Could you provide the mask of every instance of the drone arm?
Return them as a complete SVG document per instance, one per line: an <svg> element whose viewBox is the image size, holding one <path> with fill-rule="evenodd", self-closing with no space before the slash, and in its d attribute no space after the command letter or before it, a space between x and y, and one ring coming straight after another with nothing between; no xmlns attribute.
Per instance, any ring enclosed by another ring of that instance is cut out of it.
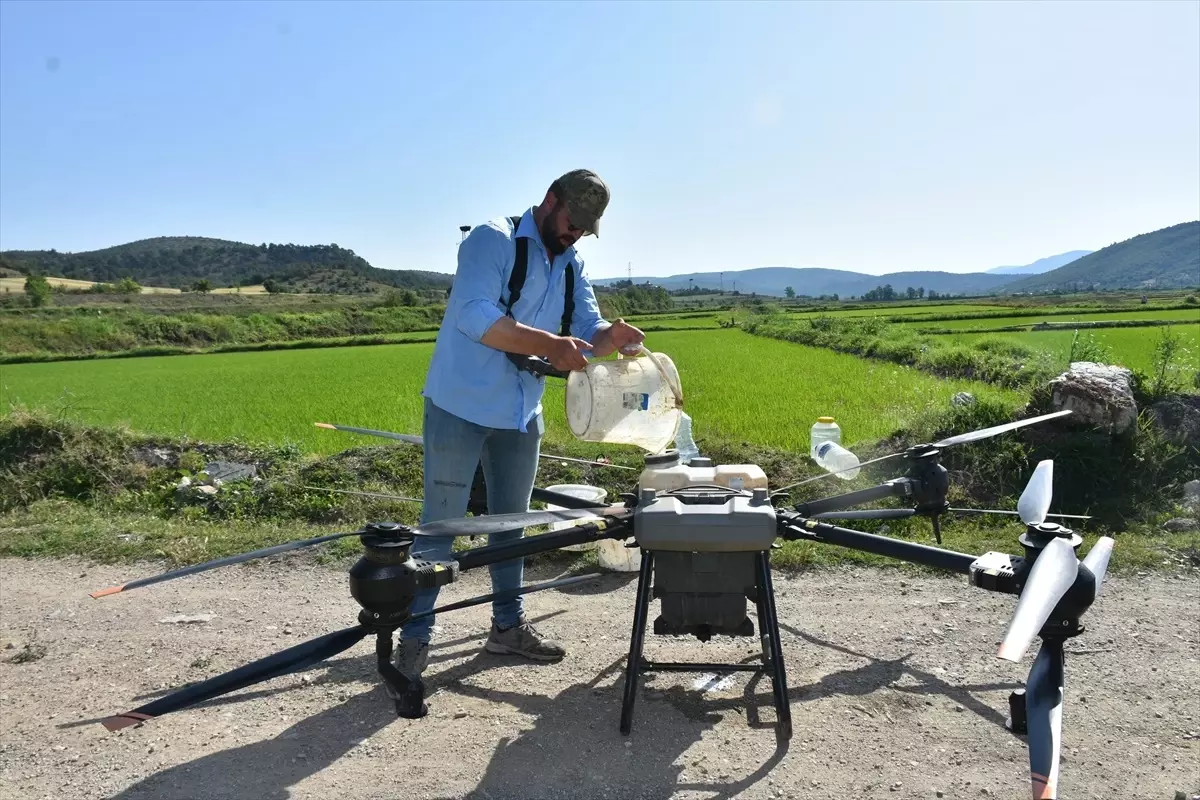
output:
<svg viewBox="0 0 1200 800"><path fill-rule="evenodd" d="M905 477L883 483L877 486L844 494L795 505L794 510L802 516L811 516L816 514L842 510L873 501L894 497L906 497L912 494L911 481Z"/></svg>
<svg viewBox="0 0 1200 800"><path fill-rule="evenodd" d="M530 537L525 537L512 542L469 549L452 556L458 563L460 571L486 566L511 559L604 539L618 539L628 537L632 532L630 525L623 519L603 519L576 525L571 528Z"/></svg>
<svg viewBox="0 0 1200 800"><path fill-rule="evenodd" d="M781 537L790 540L799 539L840 546L958 573L969 574L977 556L872 534L800 517L785 518L781 528Z"/></svg>

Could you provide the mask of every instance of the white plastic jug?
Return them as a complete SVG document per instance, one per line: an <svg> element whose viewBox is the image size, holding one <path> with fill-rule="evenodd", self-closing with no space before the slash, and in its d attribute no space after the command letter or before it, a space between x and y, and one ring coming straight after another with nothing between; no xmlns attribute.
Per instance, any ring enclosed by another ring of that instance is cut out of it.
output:
<svg viewBox="0 0 1200 800"><path fill-rule="evenodd" d="M621 358L589 363L583 370L572 371L567 379L565 391L566 416L572 433L583 441L636 445L651 453L659 453L674 441L682 413L683 400L678 371L671 359L664 354L651 352L642 346L643 357Z"/></svg>
<svg viewBox="0 0 1200 800"><path fill-rule="evenodd" d="M602 487L582 484L563 484L547 486L546 490L599 503L605 502L607 497L607 490ZM571 528L589 521L589 518L557 522L549 524L549 531ZM595 542L568 546L560 549L574 551L583 551L594 548ZM564 508L548 502L545 507L549 510L561 510Z"/></svg>

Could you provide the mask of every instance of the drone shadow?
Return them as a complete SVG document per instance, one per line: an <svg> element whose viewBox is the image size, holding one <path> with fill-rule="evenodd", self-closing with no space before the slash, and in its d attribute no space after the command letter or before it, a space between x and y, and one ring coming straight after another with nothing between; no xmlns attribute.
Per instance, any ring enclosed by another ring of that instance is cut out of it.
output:
<svg viewBox="0 0 1200 800"><path fill-rule="evenodd" d="M256 798L260 800L288 800L293 796L288 788L314 775L342 758L355 746L367 740L397 719L392 703L379 685L323 712L303 719L273 738L213 753L152 774L115 796L111 800L196 800L200 798ZM397 786L398 796L404 791Z"/></svg>
<svg viewBox="0 0 1200 800"><path fill-rule="evenodd" d="M781 622L780 628L815 645L869 661L864 667L828 674L815 684L790 690L789 694L795 699L809 700L836 695L865 695L886 687L902 693L920 695L938 695L950 699L991 723L1005 728L1005 716L978 699L973 693L1024 688L1024 684L1011 682L967 685L949 684L934 674L907 663L912 653L893 659L880 659L822 639ZM916 681L917 685L899 685L898 681L906 675Z"/></svg>
<svg viewBox="0 0 1200 800"><path fill-rule="evenodd" d="M619 733L624 654L585 682L572 684L553 694L480 686L472 680L490 669L520 664L524 669L541 667L512 657L477 653L464 659L464 646L487 635L483 631L434 644L427 673L431 708L451 694L506 705L533 719L533 726L499 742L476 786L465 794L448 795L458 800L495 800L546 796L603 794L625 798L671 798L683 791L703 792L710 800L734 798L768 776L788 752L788 743L763 740L760 765L734 781L726 773L698 775L695 761L689 766L684 755L729 713L739 714L739 723L757 729L774 727L774 711L769 680L756 674L738 697L712 696L702 687L655 687L656 674L647 675L637 699L631 736ZM295 724L273 738L215 752L154 774L114 796L113 800L192 800L202 797L252 797L267 800L290 800L290 788L325 769L392 723L421 724L398 719L377 677L373 655L327 661L319 684L377 681L375 686ZM908 663L911 654L889 659L876 658L782 624L780 629L817 646L867 660L866 665L828 674L815 683L790 688L788 695L792 704L831 696L866 695L887 687L902 693L945 696L994 724L1004 726L1003 716L976 698L973 693L1022 687L1013 683L954 685ZM209 707L276 695L302 686L299 682L279 688L235 694L201 704ZM399 776L395 787L379 786L380 797L405 797L407 792ZM898 684L906 675L917 683ZM438 669L449 660L461 663Z"/></svg>
<svg viewBox="0 0 1200 800"><path fill-rule="evenodd" d="M764 762L745 778L708 783L686 782L683 755L723 718L714 711L690 716L684 725L656 714L655 701L641 695L636 702L633 729L628 738L619 732L620 706L625 657L618 658L587 682L574 684L553 695L524 693L477 686L466 682L494 661L482 655L432 676L440 692L506 704L535 719L533 727L497 743L493 756L475 789L464 795L453 795L454 800L507 800L552 796L608 796L651 799L675 797L683 789L705 792L711 800L729 800L767 776L786 754L789 745L772 742L764 750ZM770 695L756 699L770 707ZM602 686L606 678L616 680Z"/></svg>

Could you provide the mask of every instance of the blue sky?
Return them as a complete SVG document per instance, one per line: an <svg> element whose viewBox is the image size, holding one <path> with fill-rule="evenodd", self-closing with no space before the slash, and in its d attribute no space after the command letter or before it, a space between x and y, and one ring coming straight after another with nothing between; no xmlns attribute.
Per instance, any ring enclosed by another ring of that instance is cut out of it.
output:
<svg viewBox="0 0 1200 800"><path fill-rule="evenodd" d="M249 242L338 243L380 267L453 271L459 225L520 211L539 201L553 176L581 165L597 170L613 187L601 239L585 239L580 249L594 277L653 274L779 266L844 268L876 274L905 269L983 270L1075 249L1097 249L1134 235L1200 217L1200 2L933 3L714 3L226 2L18 2L0 1L0 248L83 251L159 235L211 236Z"/></svg>

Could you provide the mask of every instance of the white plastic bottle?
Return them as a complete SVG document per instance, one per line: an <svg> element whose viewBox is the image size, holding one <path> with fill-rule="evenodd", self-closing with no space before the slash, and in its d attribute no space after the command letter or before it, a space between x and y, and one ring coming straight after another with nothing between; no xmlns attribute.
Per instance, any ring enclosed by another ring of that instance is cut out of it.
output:
<svg viewBox="0 0 1200 800"><path fill-rule="evenodd" d="M845 480L850 480L858 475L860 462L857 456L834 441L825 441L818 446L815 459L820 466L831 472L835 472L836 476Z"/></svg>
<svg viewBox="0 0 1200 800"><path fill-rule="evenodd" d="M682 413L679 424L678 431L675 438L676 449L678 450L680 463L686 465L699 454L698 448L692 437L692 420L686 413Z"/></svg>
<svg viewBox="0 0 1200 800"><path fill-rule="evenodd" d="M825 441L831 441L841 444L841 433L840 428L832 416L821 416L810 430L810 457L816 460L818 446Z"/></svg>

